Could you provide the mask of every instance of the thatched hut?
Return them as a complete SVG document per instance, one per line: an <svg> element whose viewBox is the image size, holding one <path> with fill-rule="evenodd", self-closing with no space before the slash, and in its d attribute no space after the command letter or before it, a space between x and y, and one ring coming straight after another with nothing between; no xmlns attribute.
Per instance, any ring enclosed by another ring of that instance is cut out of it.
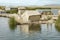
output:
<svg viewBox="0 0 60 40"><path fill-rule="evenodd" d="M29 20L32 22L36 21L40 21L41 15L31 15L30 17L29 15Z"/></svg>
<svg viewBox="0 0 60 40"><path fill-rule="evenodd" d="M50 11L44 11L40 14L43 15L52 15L54 14Z"/></svg>

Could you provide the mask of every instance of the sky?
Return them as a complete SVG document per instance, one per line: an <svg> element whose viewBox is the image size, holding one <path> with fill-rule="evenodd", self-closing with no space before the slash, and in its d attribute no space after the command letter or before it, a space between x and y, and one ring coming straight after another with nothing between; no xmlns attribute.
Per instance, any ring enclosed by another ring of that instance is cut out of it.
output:
<svg viewBox="0 0 60 40"><path fill-rule="evenodd" d="M51 4L60 4L60 0L0 0L0 5L11 6L23 6L36 5L41 6Z"/></svg>

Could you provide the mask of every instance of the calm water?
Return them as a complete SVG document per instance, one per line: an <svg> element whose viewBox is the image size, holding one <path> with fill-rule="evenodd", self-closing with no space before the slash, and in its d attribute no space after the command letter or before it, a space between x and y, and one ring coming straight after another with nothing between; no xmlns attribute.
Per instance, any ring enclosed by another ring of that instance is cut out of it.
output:
<svg viewBox="0 0 60 40"><path fill-rule="evenodd" d="M28 25L24 25L10 26L9 24L9 20L11 23L10 19L6 18L0 17L0 40L60 40L60 28L59 30L60 27L55 27L55 26L54 22L53 24L36 24Z"/></svg>

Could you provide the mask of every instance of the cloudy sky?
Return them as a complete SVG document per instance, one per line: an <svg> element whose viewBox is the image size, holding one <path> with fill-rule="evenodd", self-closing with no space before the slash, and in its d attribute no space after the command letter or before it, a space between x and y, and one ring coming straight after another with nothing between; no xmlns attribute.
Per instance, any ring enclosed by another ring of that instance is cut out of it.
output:
<svg viewBox="0 0 60 40"><path fill-rule="evenodd" d="M60 0L0 0L0 5L12 6L16 6L20 5L22 6L35 5L41 5L39 6L50 4L60 4Z"/></svg>

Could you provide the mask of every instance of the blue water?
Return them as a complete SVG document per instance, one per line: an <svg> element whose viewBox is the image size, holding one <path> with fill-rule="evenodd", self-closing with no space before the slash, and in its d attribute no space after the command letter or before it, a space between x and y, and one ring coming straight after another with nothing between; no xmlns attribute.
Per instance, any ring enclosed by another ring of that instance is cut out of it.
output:
<svg viewBox="0 0 60 40"><path fill-rule="evenodd" d="M54 23L53 24L40 24L36 26L36 25L34 26L34 25L17 25L16 28L12 30L12 28L10 28L10 26L9 26L9 19L7 18L0 17L0 40L60 40L60 29L59 29L60 27L58 27L56 28ZM29 27L31 27L30 30ZM33 27L34 27L34 28ZM33 29L32 28L33 28Z"/></svg>

